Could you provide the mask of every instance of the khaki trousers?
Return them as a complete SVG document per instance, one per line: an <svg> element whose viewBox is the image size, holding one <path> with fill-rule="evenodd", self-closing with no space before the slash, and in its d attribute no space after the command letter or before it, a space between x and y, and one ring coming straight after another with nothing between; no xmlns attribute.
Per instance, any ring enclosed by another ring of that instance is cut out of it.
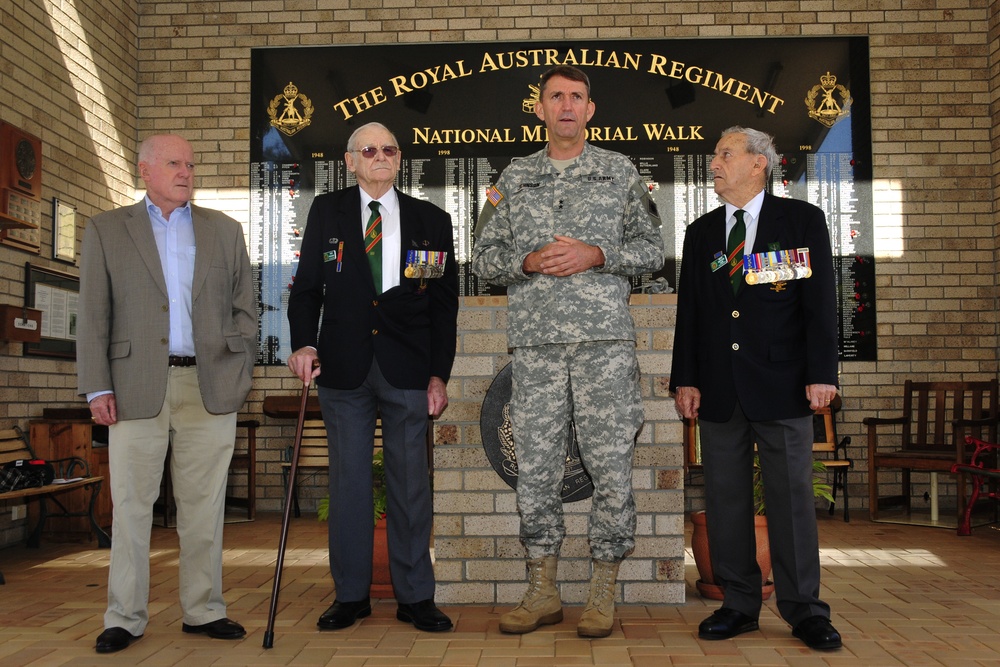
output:
<svg viewBox="0 0 1000 667"><path fill-rule="evenodd" d="M179 593L184 623L199 625L226 617L226 606L222 594L222 546L225 490L235 441L236 413L218 415L208 414L203 405L195 367L170 368L165 401L158 416L148 419L122 421L109 428L110 485L114 504L107 608L104 627L121 627L134 635L142 635L148 622L150 546L153 506L158 497L168 444L171 448L170 468L177 513L177 530L180 546ZM159 558L170 559L172 554L161 554Z"/></svg>

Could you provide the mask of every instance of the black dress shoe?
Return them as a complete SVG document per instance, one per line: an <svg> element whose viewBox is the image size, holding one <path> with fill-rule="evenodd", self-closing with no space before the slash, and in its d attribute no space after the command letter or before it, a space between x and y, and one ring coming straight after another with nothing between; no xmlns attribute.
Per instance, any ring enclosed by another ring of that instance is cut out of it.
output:
<svg viewBox="0 0 1000 667"><path fill-rule="evenodd" d="M182 630L186 633L203 633L209 635L210 638L232 640L243 638L246 634L245 629L238 623L227 618L223 618L212 622L200 625L196 625L182 624Z"/></svg>
<svg viewBox="0 0 1000 667"><path fill-rule="evenodd" d="M372 611L369 597L360 601L350 602L341 602L336 600L319 618L317 625L320 629L341 629L351 626L359 619L370 616Z"/></svg>
<svg viewBox="0 0 1000 667"><path fill-rule="evenodd" d="M422 601L410 604L398 604L397 619L401 621L411 623L419 630L430 632L438 632L452 630L453 624L449 617L439 610L432 599Z"/></svg>
<svg viewBox="0 0 1000 667"><path fill-rule="evenodd" d="M738 611L730 608L722 607L699 624L699 637L703 639L712 640L728 639L747 632L754 631L759 629L757 620Z"/></svg>
<svg viewBox="0 0 1000 667"><path fill-rule="evenodd" d="M97 653L109 653L119 651L128 647L132 641L138 640L143 635L134 636L126 630L120 627L112 627L104 630L97 638L95 648Z"/></svg>
<svg viewBox="0 0 1000 667"><path fill-rule="evenodd" d="M793 635L801 640L812 649L827 650L838 649L842 647L842 639L840 634L833 626L827 617L817 615L808 618L797 624L793 630Z"/></svg>

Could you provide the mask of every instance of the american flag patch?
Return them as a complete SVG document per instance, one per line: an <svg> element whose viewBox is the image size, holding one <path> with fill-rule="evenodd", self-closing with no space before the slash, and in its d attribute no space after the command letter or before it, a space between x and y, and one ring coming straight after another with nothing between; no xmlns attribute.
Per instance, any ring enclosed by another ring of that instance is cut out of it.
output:
<svg viewBox="0 0 1000 667"><path fill-rule="evenodd" d="M491 185L491 186L487 188L486 195L487 199L496 207L503 198L503 196L496 187Z"/></svg>

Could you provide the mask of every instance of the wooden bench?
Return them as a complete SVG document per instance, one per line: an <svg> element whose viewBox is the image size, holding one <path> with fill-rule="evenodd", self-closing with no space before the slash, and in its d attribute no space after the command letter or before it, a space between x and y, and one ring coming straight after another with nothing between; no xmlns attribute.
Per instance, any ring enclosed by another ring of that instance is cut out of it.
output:
<svg viewBox="0 0 1000 667"><path fill-rule="evenodd" d="M0 503L22 499L38 499L38 522L27 538L27 546L35 548L39 547L41 534L47 519L54 517L88 517L93 531L101 548L109 548L111 544L110 538L98 524L95 517L95 505L104 477L90 475L89 464L78 456L59 459L51 459L46 461L54 466L56 479L73 481L49 484L44 486L10 491L0 493ZM21 429L16 428L0 431L0 465L20 459L36 459ZM86 512L69 512L60 500L62 496L80 488L90 489L90 501ZM54 513L49 511L48 500L54 502L62 511ZM5 583L2 573L0 573L0 584Z"/></svg>
<svg viewBox="0 0 1000 667"><path fill-rule="evenodd" d="M930 525L939 522L937 483L937 473L953 474L953 464L968 464L974 448L966 442L966 435L996 442L998 413L998 384L995 378L989 381L949 382L904 382L902 415L892 417L870 417L863 419L868 439L869 508L872 521L888 520L880 512L892 506L903 506L908 520L912 521L911 504L912 489L911 471L929 473ZM886 470L899 470L900 494L881 496L879 489L879 473ZM961 469L954 471L957 476L957 523L961 523L966 510L966 473Z"/></svg>
<svg viewBox="0 0 1000 667"><path fill-rule="evenodd" d="M951 473L965 473L969 475L972 481L972 491L962 519L957 529L958 536L967 536L971 534L971 519L972 511L980 497L982 487L988 484L989 488L985 497L996 500L1000 500L1000 493L997 489L1000 481L1000 461L998 461L999 444L983 441L967 435L965 444L976 447L968 463L956 463L951 466Z"/></svg>
<svg viewBox="0 0 1000 667"><path fill-rule="evenodd" d="M831 494L834 500L830 503L829 514L834 515L838 487L842 490L844 510L844 521L849 523L849 491L847 481L847 472L854 467L853 459L847 456L847 446L852 443L849 435L838 440L836 429L836 415L843 402L838 393L829 406L818 409L814 414L814 440L812 450L815 458L821 461L833 475L833 480Z"/></svg>
<svg viewBox="0 0 1000 667"><path fill-rule="evenodd" d="M329 469L328 449L325 426L317 397L313 395L307 398L305 419L297 469L317 472ZM262 409L264 414L272 418L297 420L302 396L271 395L264 398ZM293 447L294 443L286 448L282 458L283 498L287 498L287 493ZM433 483L433 423L429 418L427 429L426 447L429 474ZM376 450L382 446L382 436L381 419L376 419L374 446ZM298 484L297 479L293 489L293 509L295 518L301 516L298 498Z"/></svg>
<svg viewBox="0 0 1000 667"><path fill-rule="evenodd" d="M822 462L833 474L831 494L834 500L830 503L829 512L832 516L835 512L838 487L842 491L844 506L844 522L850 522L849 499L847 480L847 471L853 468L853 459L847 456L847 447L852 441L848 435L838 441L836 430L836 414L842 405L839 393L834 399L830 406L818 409L814 414L814 440L812 449L814 458ZM690 470L701 469L700 442L697 420L685 419L684 443L685 447L685 466Z"/></svg>
<svg viewBox="0 0 1000 667"><path fill-rule="evenodd" d="M234 495L232 485L228 483L224 502L226 507L234 506L246 509L248 522L255 519L256 473L256 430L260 425L259 420L237 420L236 428L246 428L247 449L235 447L228 472L244 472L246 476L246 495L241 497ZM176 522L176 506L173 495L172 476L170 465L169 446L161 480L161 493L154 505L154 512L161 516L163 527L173 527Z"/></svg>
<svg viewBox="0 0 1000 667"><path fill-rule="evenodd" d="M304 422L298 462L298 472L309 471L317 472L329 470L328 444L325 423L320 419L312 420L308 419ZM287 494L294 443L286 448L282 460L282 470L284 494L282 498L287 498ZM374 437L374 451L377 452L382 446L382 438L381 419L376 421ZM295 517L301 517L298 495L298 482L293 488L293 509Z"/></svg>

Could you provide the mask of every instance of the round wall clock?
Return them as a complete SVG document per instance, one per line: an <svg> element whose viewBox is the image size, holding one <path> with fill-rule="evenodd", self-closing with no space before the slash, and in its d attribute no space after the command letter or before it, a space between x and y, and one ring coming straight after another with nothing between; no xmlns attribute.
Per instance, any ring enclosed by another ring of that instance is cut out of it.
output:
<svg viewBox="0 0 1000 667"><path fill-rule="evenodd" d="M15 161L16 167L21 178L29 181L33 178L37 164L37 158L34 147L31 142L26 139L21 139L17 144L15 148Z"/></svg>

